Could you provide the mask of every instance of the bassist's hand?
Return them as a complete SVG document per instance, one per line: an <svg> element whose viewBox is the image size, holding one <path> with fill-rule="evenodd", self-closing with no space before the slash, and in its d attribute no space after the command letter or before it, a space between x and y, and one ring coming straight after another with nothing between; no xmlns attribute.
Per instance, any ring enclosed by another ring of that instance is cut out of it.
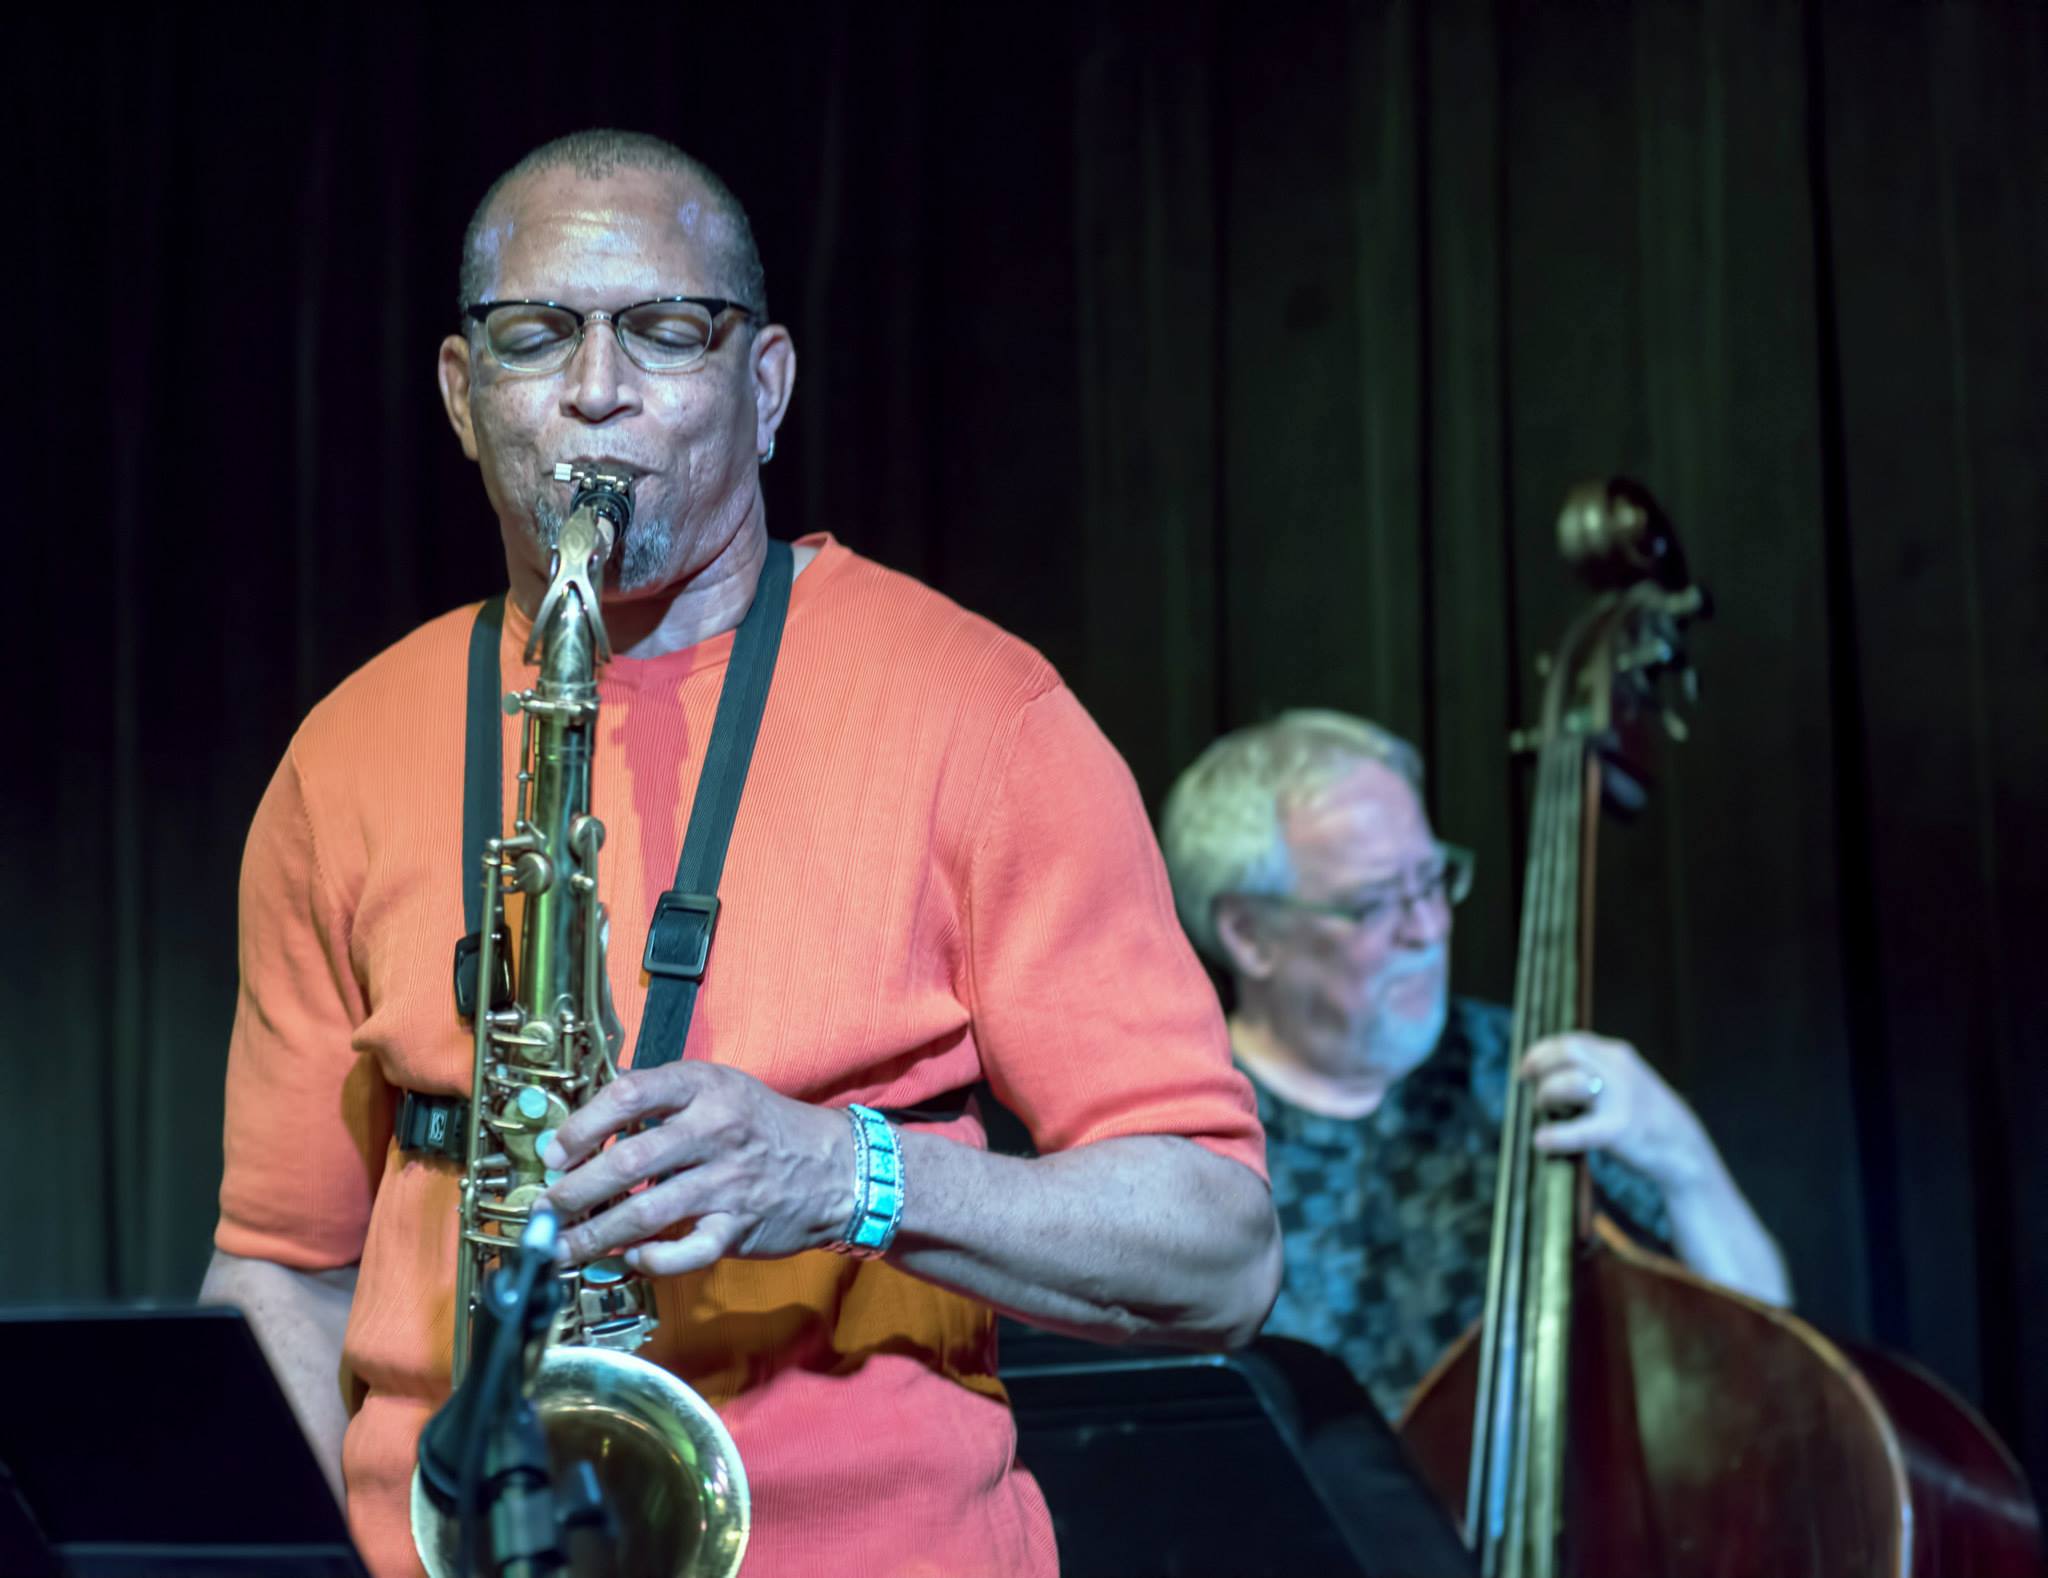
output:
<svg viewBox="0 0 2048 1578"><path fill-rule="evenodd" d="M1579 1032L1539 1041L1526 1055L1520 1072L1531 1082L1542 1117L1532 1139L1538 1149L1552 1153L1607 1152L1649 1178L1660 1188L1670 1217L1674 1248L1685 1265L1726 1287L1768 1303L1789 1305L1791 1286L1783 1256L1735 1182L1697 1116L1628 1043Z"/></svg>
<svg viewBox="0 0 2048 1578"><path fill-rule="evenodd" d="M1520 1071L1533 1088L1541 1119L1533 1137L1537 1149L1561 1155L1603 1150L1660 1185L1667 1195L1684 1190L1718 1167L1718 1158L1695 1113L1629 1043L1575 1031L1539 1042L1527 1052Z"/></svg>

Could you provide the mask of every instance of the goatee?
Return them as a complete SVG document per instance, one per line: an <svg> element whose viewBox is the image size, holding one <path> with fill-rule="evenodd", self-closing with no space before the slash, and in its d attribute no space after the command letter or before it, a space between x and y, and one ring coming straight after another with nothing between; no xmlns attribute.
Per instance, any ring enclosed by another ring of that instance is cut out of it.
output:
<svg viewBox="0 0 2048 1578"><path fill-rule="evenodd" d="M657 581L668 563L671 532L667 521L635 513L621 543L615 548L603 580L623 590L631 590ZM544 496L535 496L534 515L538 538L552 556L558 546L566 515Z"/></svg>

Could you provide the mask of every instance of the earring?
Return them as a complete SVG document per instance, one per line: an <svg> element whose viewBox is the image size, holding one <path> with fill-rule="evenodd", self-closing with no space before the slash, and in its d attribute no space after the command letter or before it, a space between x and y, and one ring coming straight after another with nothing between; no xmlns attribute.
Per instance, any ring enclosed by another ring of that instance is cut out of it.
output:
<svg viewBox="0 0 2048 1578"><path fill-rule="evenodd" d="M765 465L774 459L776 446L775 440L772 436L765 451L760 452L757 458L759 464Z"/></svg>

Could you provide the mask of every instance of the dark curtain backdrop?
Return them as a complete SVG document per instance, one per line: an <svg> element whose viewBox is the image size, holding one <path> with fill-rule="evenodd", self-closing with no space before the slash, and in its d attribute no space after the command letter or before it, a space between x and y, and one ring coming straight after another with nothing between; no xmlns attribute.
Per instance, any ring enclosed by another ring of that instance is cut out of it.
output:
<svg viewBox="0 0 2048 1578"><path fill-rule="evenodd" d="M1580 601L1551 546L1557 502L1574 478L1625 470L1665 498L1720 609L1697 643L1706 696L1645 817L1606 835L1599 1024L1636 1039L1694 1101L1787 1250L1808 1312L1910 1351L1977 1400L2043 1479L2048 1456L2048 1263L2039 1121L2048 1110L2048 766L2044 18L2038 7L1705 0L1625 5L823 6L756 22L711 5L402 14L314 4L288 20L194 9L37 15L11 52L12 577L4 1205L4 1297L188 1296L206 1258L234 968L234 876L247 819L298 718L329 686L422 618L501 584L493 522L437 408L433 348L453 321L457 237L482 187L531 143L580 125L618 123L668 134L721 169L753 209L776 305L801 349L797 404L765 483L779 533L825 529L1005 623L1052 657L1127 756L1151 801L1214 732L1305 703L1367 712L1424 746L1439 827L1481 851L1482 881L1457 934L1460 987L1509 994L1520 793L1502 743L1532 704L1533 662Z"/></svg>

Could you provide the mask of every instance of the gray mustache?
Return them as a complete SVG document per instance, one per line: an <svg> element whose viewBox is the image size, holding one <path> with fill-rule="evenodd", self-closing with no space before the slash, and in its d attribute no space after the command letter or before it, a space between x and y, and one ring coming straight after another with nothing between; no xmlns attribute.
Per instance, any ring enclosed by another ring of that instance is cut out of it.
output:
<svg viewBox="0 0 2048 1578"><path fill-rule="evenodd" d="M1404 951L1392 959L1382 968L1381 981L1383 986L1390 985L1418 974L1425 974L1441 970L1447 955L1447 947L1439 942L1422 952Z"/></svg>

